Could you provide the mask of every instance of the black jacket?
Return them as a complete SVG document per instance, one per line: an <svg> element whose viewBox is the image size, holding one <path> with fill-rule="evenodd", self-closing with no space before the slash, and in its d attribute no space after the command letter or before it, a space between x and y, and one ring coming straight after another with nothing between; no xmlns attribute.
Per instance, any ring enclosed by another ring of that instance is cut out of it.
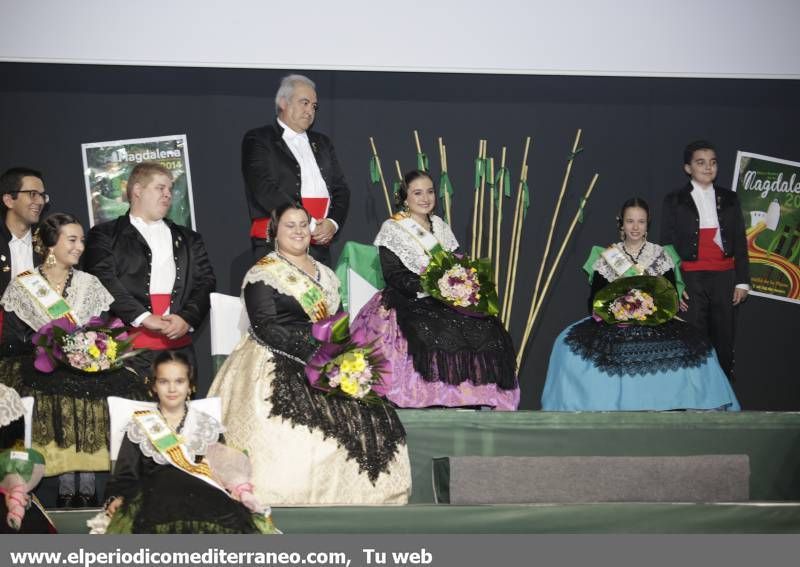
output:
<svg viewBox="0 0 800 567"><path fill-rule="evenodd" d="M138 230L132 225L128 213L114 220L97 225L88 232L84 264L86 271L95 275L115 298L110 310L128 324L147 311L152 312L149 293L151 266L151 250ZM164 219L172 234L176 277L171 300L170 313L180 315L188 324L196 329L208 313L210 302L209 294L215 290L216 280L201 236L190 229Z"/></svg>
<svg viewBox="0 0 800 567"><path fill-rule="evenodd" d="M12 235L6 225L4 215L0 215L0 295L1 297L10 282L11 276L11 256L9 244L12 238ZM33 250L33 259L34 267L42 263L42 257ZM35 231L36 226L32 226L30 230Z"/></svg>
<svg viewBox="0 0 800 567"><path fill-rule="evenodd" d="M242 168L246 189L246 195L251 219L268 217L271 211L279 206L294 201L299 203L301 196L301 179L300 166L289 148L283 139L283 129L277 122L251 130L245 134L242 145ZM330 139L326 136L312 131L307 131L309 141L321 173L330 194L330 204L328 216L338 224L340 232L343 227L349 207L350 193Z"/></svg>
<svg viewBox="0 0 800 567"><path fill-rule="evenodd" d="M682 189L669 193L665 198L663 205L660 243L663 245L672 244L675 248L682 260L692 261L697 259L699 234L699 213L691 193L693 186L688 182ZM718 219L723 247L725 257L734 257L737 284L750 284L749 263L743 216L736 192L715 186Z"/></svg>

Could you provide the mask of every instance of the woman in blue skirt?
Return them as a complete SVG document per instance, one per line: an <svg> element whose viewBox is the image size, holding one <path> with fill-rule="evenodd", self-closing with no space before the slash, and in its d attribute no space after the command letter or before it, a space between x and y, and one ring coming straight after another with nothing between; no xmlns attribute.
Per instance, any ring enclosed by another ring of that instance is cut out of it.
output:
<svg viewBox="0 0 800 567"><path fill-rule="evenodd" d="M633 278L628 290L624 278L643 276L663 277L677 289L677 297L682 297L683 287L678 267L680 260L671 246L662 247L646 240L650 220L649 207L643 199L631 198L623 204L618 219L620 241L606 248L595 246L583 267L592 287L589 303L591 316L569 326L557 337L551 354L542 401L542 410L561 411L710 410L715 409L738 411L740 406L709 341L698 330L674 316L657 325L642 324L633 317L626 323L609 315L612 305L601 300L612 289L624 289L622 301L614 304L638 305L651 296L633 288L634 283L653 278ZM606 316L601 318L596 311L602 305ZM680 300L681 311L687 304Z"/></svg>

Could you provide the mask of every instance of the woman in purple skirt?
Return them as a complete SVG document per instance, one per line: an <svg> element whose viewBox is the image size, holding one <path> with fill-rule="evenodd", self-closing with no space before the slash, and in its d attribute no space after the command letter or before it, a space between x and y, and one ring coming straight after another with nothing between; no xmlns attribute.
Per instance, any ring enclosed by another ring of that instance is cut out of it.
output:
<svg viewBox="0 0 800 567"><path fill-rule="evenodd" d="M406 174L396 199L402 210L383 223L374 243L378 247L381 267L386 286L365 305L350 326L354 329L364 329L369 340L375 340L391 363L391 378L384 381L383 389L387 398L398 406L406 408L431 407L490 407L500 410L515 410L519 402L519 387L516 374L514 348L510 337L496 317L471 315L455 309L423 293L420 277L428 263L433 249L440 247L447 251L456 251L458 243L449 226L432 212L436 203L433 180L428 173L415 170Z"/></svg>

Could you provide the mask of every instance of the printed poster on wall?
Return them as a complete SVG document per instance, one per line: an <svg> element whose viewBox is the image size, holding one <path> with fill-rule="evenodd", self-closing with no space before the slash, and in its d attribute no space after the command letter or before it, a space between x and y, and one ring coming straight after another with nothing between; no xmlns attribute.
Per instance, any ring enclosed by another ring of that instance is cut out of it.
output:
<svg viewBox="0 0 800 567"><path fill-rule="evenodd" d="M732 186L738 194L744 216L750 267L752 294L800 304L800 163L757 154L738 151Z"/></svg>
<svg viewBox="0 0 800 567"><path fill-rule="evenodd" d="M173 175L172 202L167 217L175 223L195 229L195 221L187 139L186 135L170 135L168 136L87 143L82 144L84 173L90 222L90 226L114 219L128 212L128 203L126 195L127 180L134 166L144 161L156 161L171 171Z"/></svg>

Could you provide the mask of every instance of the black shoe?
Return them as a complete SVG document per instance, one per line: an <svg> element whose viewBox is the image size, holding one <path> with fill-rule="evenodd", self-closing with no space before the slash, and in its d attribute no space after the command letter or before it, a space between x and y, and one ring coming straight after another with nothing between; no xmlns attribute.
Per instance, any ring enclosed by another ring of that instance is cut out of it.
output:
<svg viewBox="0 0 800 567"><path fill-rule="evenodd" d="M59 494L57 500L56 506L59 508L66 508L73 507L73 502L76 496L72 494Z"/></svg>
<svg viewBox="0 0 800 567"><path fill-rule="evenodd" d="M95 494L89 495L77 494L72 497L72 508L88 508L99 507L98 503L97 498Z"/></svg>

